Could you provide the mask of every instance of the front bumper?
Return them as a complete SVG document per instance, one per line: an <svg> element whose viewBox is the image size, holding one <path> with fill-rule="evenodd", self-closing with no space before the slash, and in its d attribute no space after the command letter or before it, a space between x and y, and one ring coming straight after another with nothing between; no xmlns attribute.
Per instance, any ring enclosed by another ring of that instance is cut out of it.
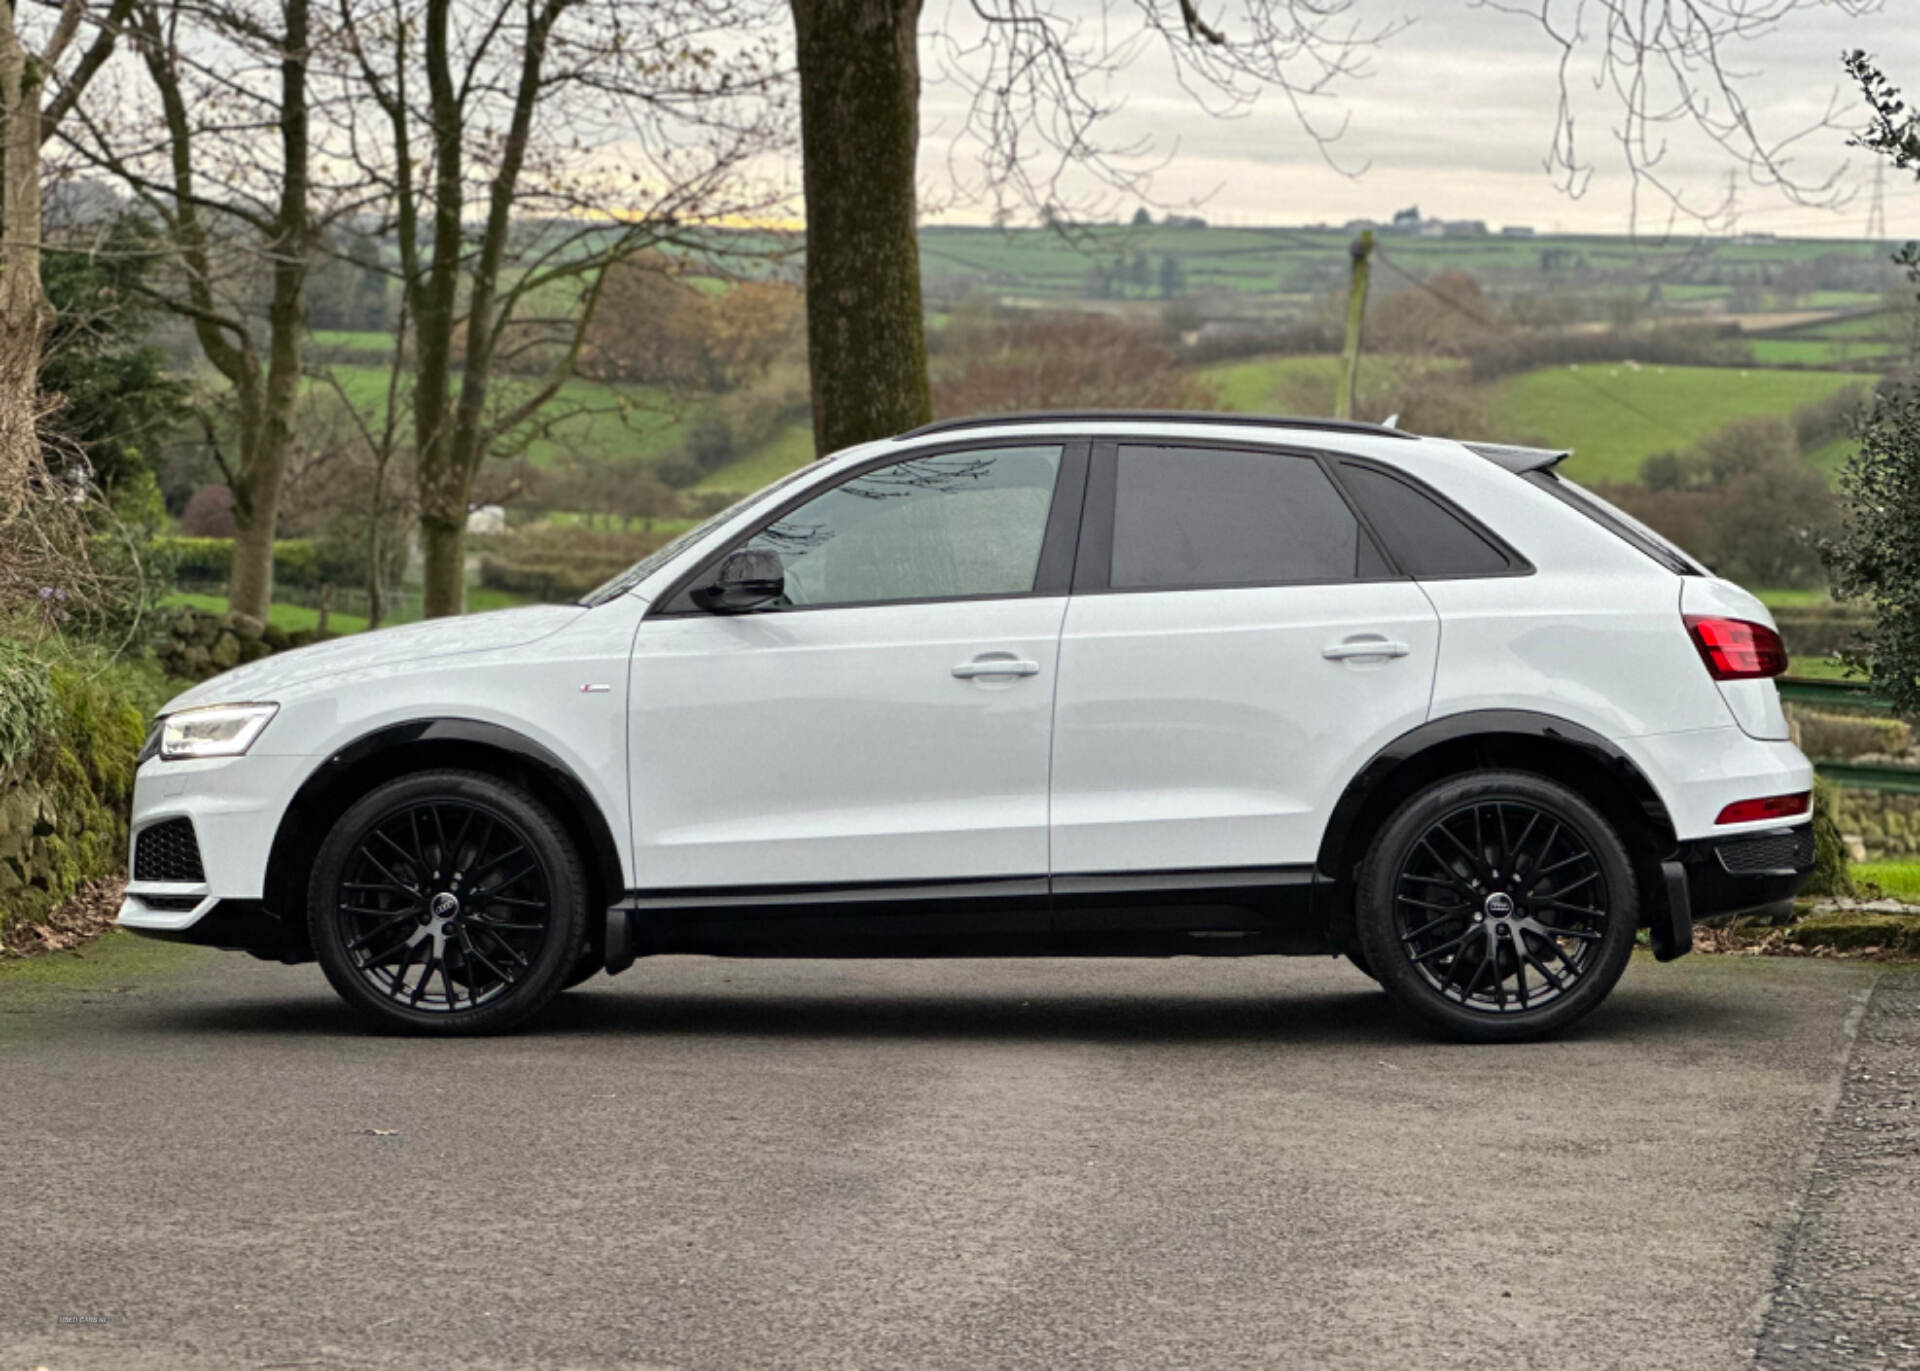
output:
<svg viewBox="0 0 1920 1371"><path fill-rule="evenodd" d="M1811 821L1731 836L1691 840L1680 844L1673 857L1662 863L1668 908L1652 920L1651 938L1657 959L1669 961L1690 949L1694 919L1745 913L1780 904L1795 896L1815 869L1815 846Z"/></svg>
<svg viewBox="0 0 1920 1371"><path fill-rule="evenodd" d="M131 821L129 868L132 875L117 921L122 926L163 937L186 933L227 902L259 902L264 896L267 863L283 813L318 760L307 756L248 755L235 758L169 762L149 759L136 772ZM156 880L140 859L141 834L177 818L190 822L198 870L165 869Z"/></svg>

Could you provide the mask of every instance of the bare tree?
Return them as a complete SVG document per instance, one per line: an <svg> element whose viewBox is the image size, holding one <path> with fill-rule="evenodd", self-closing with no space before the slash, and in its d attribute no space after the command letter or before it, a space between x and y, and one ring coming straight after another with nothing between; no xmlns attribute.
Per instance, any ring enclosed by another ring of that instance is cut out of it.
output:
<svg viewBox="0 0 1920 1371"><path fill-rule="evenodd" d="M1073 182L1100 184L1131 200L1145 196L1161 149L1103 140L1102 127L1120 107L1110 76L1154 61L1211 115L1237 117L1263 98L1279 98L1331 163L1345 123L1321 114L1344 81L1362 73L1368 52L1405 26L1394 20L1367 23L1350 0L1136 0L1127 8L1084 7L1073 0L966 0L925 18L920 0L791 0L802 101L809 329L816 439L825 451L923 423L929 413L915 231L920 61L930 51L942 77L967 93L968 111L954 141L954 160L976 165L970 190L996 201L999 220L1021 205L1070 232L1063 194ZM1802 172L1793 158L1800 139L1833 125L1838 105L1811 125L1773 128L1746 97L1750 79L1733 61L1738 47L1816 9L1859 16L1879 10L1882 0L1458 0L1511 13L1536 25L1559 56L1561 97L1552 128L1548 165L1567 194L1584 192L1594 165L1575 136L1573 89L1591 58L1594 80L1619 112L1613 133L1638 196L1647 187L1684 213L1710 219L1715 207L1694 205L1663 169L1668 135L1684 126L1705 137L1756 183L1805 203L1830 202L1838 191L1837 170Z"/></svg>
<svg viewBox="0 0 1920 1371"><path fill-rule="evenodd" d="M364 192L352 177L339 184L315 178L313 59L318 35L309 0L134 0L126 28L146 78L112 106L82 109L66 137L84 159L116 176L166 231L170 269L150 290L156 303L187 321L231 404L231 452L209 426L209 444L233 495L236 534L228 596L232 609L264 619L272 600L273 542L302 378L305 286L326 224L361 205Z"/></svg>
<svg viewBox="0 0 1920 1371"><path fill-rule="evenodd" d="M458 613L463 606L465 525L474 478L488 456L506 450L564 396L599 308L609 267L647 249L711 251L716 241L700 227L763 209L776 197L754 190L742 171L750 158L777 142L781 74L770 45L740 38L765 24L752 0L677 0L673 5L635 6L616 0L339 0L338 20L351 61L341 81L370 96L381 126L356 125L355 155L389 197L412 341L412 408L427 615Z"/></svg>
<svg viewBox="0 0 1920 1371"><path fill-rule="evenodd" d="M42 147L72 109L111 54L129 4L120 0L100 12L90 9L85 0L61 0L49 30L33 51L34 36L23 31L17 0L0 0L0 519L16 513L26 501L40 462L38 383L42 348L52 316L40 279Z"/></svg>

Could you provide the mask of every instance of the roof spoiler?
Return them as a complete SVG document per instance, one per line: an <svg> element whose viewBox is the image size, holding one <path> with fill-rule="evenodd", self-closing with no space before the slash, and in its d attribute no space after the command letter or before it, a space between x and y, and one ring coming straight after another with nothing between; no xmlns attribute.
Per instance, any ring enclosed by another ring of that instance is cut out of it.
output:
<svg viewBox="0 0 1920 1371"><path fill-rule="evenodd" d="M1486 443L1467 442L1462 445L1482 457L1510 471L1517 473L1549 470L1571 455L1572 451Z"/></svg>

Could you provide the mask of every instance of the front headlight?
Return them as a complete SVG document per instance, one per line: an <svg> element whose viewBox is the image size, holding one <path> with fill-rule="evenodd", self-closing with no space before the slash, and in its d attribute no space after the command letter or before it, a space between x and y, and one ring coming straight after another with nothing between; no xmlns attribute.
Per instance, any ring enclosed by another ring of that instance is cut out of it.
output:
<svg viewBox="0 0 1920 1371"><path fill-rule="evenodd" d="M211 706L183 710L168 716L161 722L159 755L163 761L239 756L247 751L277 712L277 704L262 703Z"/></svg>

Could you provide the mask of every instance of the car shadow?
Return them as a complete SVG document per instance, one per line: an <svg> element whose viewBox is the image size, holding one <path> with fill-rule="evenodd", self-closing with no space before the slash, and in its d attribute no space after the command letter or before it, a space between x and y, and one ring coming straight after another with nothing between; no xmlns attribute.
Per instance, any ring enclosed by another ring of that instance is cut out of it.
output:
<svg viewBox="0 0 1920 1371"><path fill-rule="evenodd" d="M1061 1042L1128 1044L1392 1045L1434 1041L1430 1035L1371 985L1301 992L1146 995L1082 991L1050 995L899 991L765 994L746 987L733 993L597 982L572 991L512 1034L513 1039L591 1038ZM1725 998L1668 991L1635 993L1625 989L1554 1041L1647 1042L1710 1034L1720 1039L1767 1039L1778 1031L1779 1014L1764 1001L1729 1003ZM140 1031L300 1037L403 1038L407 1036L363 1019L329 995L284 999L146 1005L134 1012Z"/></svg>

